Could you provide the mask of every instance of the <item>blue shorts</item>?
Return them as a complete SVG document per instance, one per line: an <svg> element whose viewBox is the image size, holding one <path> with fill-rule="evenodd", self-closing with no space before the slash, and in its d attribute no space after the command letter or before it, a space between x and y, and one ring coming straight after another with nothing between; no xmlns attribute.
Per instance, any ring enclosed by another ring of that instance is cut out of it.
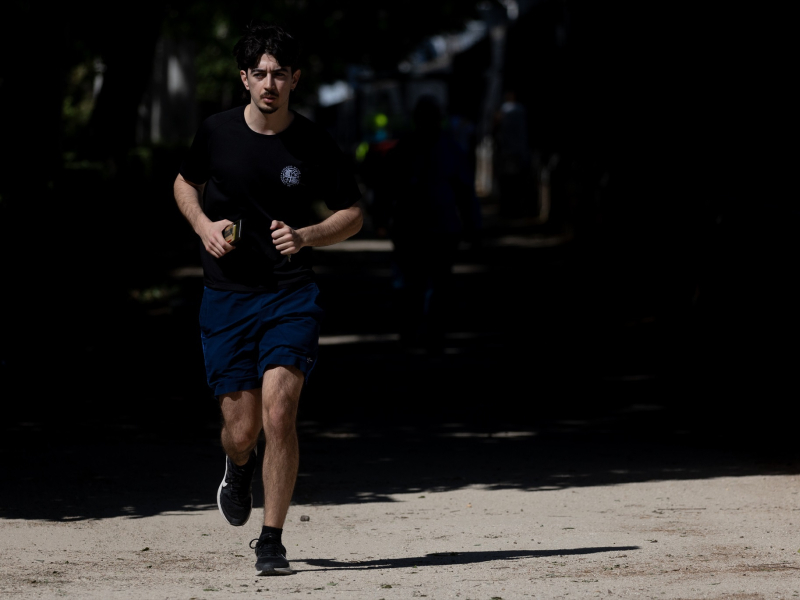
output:
<svg viewBox="0 0 800 600"><path fill-rule="evenodd" d="M200 309L200 326L207 381L215 395L260 388L264 373L269 365L284 365L297 367L307 380L316 362L321 322L324 312L318 303L319 288L312 282L299 288L274 292L244 292L222 291L205 288Z"/></svg>

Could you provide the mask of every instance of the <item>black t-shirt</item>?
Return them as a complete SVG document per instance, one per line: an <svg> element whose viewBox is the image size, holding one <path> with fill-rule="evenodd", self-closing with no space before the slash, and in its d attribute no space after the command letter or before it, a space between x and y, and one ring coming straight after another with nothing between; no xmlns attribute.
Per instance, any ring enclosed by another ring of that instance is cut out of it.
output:
<svg viewBox="0 0 800 600"><path fill-rule="evenodd" d="M330 134L323 128L296 112L290 126L276 135L262 135L249 128L244 117L244 107L238 107L209 117L203 122L180 169L183 178L195 184L206 184L201 207L211 221L243 219L242 236L235 249L217 260L200 245L205 286L215 289L235 291L272 291L306 283L314 278L311 266L311 247L304 247L289 260L275 249L271 236L270 223L274 220L283 221L295 230L318 222L314 202L323 201L329 210L341 210L354 205L361 196L351 165Z"/></svg>

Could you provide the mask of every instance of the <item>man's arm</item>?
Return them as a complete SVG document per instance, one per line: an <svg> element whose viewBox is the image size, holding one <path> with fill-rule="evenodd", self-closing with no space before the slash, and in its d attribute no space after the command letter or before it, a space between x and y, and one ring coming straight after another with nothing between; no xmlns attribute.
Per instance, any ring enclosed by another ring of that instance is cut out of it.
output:
<svg viewBox="0 0 800 600"><path fill-rule="evenodd" d="M273 242L282 255L289 255L297 253L304 246L328 246L345 240L360 231L363 223L363 212L361 207L358 203L348 208L336 211L320 223L296 230L281 221L273 221L271 225Z"/></svg>
<svg viewBox="0 0 800 600"><path fill-rule="evenodd" d="M187 181L179 173L174 183L174 196L179 209L195 231L199 235L206 250L215 258L219 258L235 248L226 242L221 232L231 221L224 219L213 223L204 213L201 206L202 195L205 184L200 185Z"/></svg>

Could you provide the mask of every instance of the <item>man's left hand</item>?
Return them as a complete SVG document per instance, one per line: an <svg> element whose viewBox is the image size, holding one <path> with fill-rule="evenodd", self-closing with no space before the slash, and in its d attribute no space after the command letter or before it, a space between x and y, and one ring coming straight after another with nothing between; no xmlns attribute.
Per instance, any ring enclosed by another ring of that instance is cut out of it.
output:
<svg viewBox="0 0 800 600"><path fill-rule="evenodd" d="M289 255L296 254L303 246L301 237L298 232L281 221L273 220L270 227L272 234L273 243L278 251L283 255Z"/></svg>

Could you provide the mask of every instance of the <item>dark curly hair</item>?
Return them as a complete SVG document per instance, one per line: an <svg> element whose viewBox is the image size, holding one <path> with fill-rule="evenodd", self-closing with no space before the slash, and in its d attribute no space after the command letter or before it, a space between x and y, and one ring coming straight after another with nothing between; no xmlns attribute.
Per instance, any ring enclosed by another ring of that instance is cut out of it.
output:
<svg viewBox="0 0 800 600"><path fill-rule="evenodd" d="M263 54L268 54L274 57L282 67L289 67L293 72L299 67L300 45L296 38L282 26L253 20L247 27L244 34L235 45L233 51L239 69L246 72L257 66Z"/></svg>

